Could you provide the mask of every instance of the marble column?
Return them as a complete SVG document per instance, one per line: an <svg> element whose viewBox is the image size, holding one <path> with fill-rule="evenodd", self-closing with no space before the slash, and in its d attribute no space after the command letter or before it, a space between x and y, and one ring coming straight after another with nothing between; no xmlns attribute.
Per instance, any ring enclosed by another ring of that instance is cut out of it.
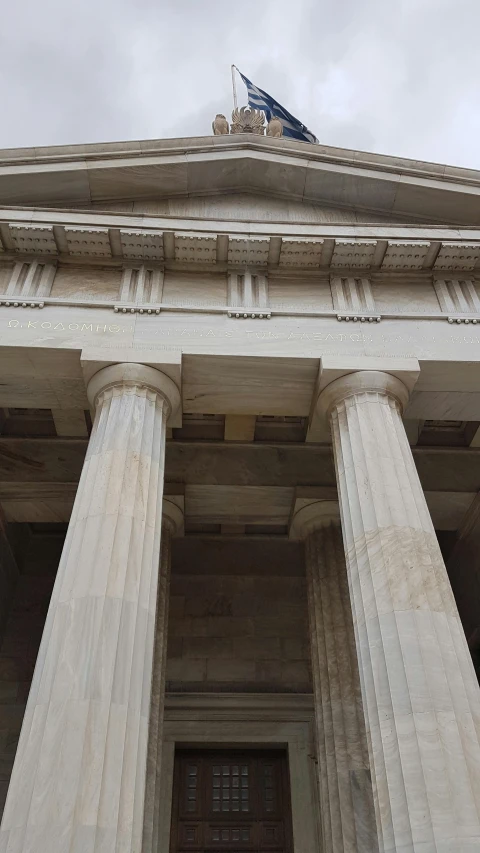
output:
<svg viewBox="0 0 480 853"><path fill-rule="evenodd" d="M94 375L88 386L89 399L96 410L94 424L50 604L15 761L0 834L0 853L140 853L142 840L156 604L160 553L166 419L179 404L179 392L172 380L158 370L137 364L120 364L104 368Z"/></svg>
<svg viewBox="0 0 480 853"><path fill-rule="evenodd" d="M305 540L305 551L311 651L315 705L318 772L323 835L323 853L375 853L378 849L374 809L358 667L338 504L334 501L308 501L293 516L291 536Z"/></svg>
<svg viewBox="0 0 480 853"><path fill-rule="evenodd" d="M380 850L401 853L471 853L480 850L480 692L463 630L401 417L409 393L400 379L379 371L361 371L335 380L322 391L317 405L331 421L345 551L362 690Z"/></svg>
<svg viewBox="0 0 480 853"><path fill-rule="evenodd" d="M149 733L147 767L142 853L158 853L160 790L162 747L168 624L168 614L171 562L172 538L183 533L183 508L177 503L175 498L164 498L163 508L161 550L156 615L155 639Z"/></svg>

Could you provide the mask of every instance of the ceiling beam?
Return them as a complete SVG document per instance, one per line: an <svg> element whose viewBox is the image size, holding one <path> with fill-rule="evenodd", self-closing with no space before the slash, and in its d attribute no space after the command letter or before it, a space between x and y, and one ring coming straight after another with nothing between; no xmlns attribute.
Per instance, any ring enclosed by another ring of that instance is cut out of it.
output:
<svg viewBox="0 0 480 853"><path fill-rule="evenodd" d="M165 475L167 483L209 485L268 486L287 487L320 485L336 486L332 448L328 445L308 444L269 444L265 443L168 441L167 446ZM76 484L80 476L88 442L84 439L40 438L20 438L0 437L0 487L3 491L17 484L60 486ZM427 491L458 492L476 492L480 490L480 448L436 447L413 447L412 451L423 488Z"/></svg>
<svg viewBox="0 0 480 853"><path fill-rule="evenodd" d="M220 525L225 531L239 533L242 525L286 526L295 494L304 487L335 491L336 481L331 447L312 444L300 445L223 442L204 443L168 441L166 457L166 490L173 487L184 489L187 518L193 523ZM85 439L25 439L0 437L0 502L8 522L68 522L72 508L87 446ZM461 448L436 448L416 447L413 452L434 525L439 530L458 530L480 487L480 450Z"/></svg>

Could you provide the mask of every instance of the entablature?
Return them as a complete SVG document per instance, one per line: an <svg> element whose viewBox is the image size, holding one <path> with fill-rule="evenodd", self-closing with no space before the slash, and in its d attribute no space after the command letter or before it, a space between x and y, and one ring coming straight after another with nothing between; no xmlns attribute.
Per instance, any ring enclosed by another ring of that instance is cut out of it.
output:
<svg viewBox="0 0 480 853"><path fill-rule="evenodd" d="M0 221L0 305L9 308L96 308L118 314L156 316L166 311L179 315L210 315L215 321L307 318L376 324L383 320L441 321L480 324L480 228L453 228L391 224L357 225L328 223L315 224L202 220L149 215L4 208Z"/></svg>

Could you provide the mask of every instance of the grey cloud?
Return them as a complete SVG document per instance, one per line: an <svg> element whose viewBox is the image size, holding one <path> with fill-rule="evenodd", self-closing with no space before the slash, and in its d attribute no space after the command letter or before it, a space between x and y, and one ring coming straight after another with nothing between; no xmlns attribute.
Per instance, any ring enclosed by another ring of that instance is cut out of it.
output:
<svg viewBox="0 0 480 853"><path fill-rule="evenodd" d="M480 18L480 5L470 0L264 0L109 0L83 0L80 5L57 0L22 0L4 7L0 35L0 82L2 94L1 147L209 134L215 112L231 112L230 62L234 62L256 83L266 89L310 127L325 144L441 161L480 168L478 143L480 93L476 44ZM244 86L239 82L239 100L245 102Z"/></svg>

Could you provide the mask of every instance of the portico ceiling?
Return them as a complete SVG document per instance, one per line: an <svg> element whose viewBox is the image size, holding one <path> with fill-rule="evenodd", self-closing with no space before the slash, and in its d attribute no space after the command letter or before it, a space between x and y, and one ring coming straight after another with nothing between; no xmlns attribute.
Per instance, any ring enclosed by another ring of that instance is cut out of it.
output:
<svg viewBox="0 0 480 853"><path fill-rule="evenodd" d="M188 532L209 532L214 528L228 535L243 533L285 534L297 496L332 499L336 495L332 453L326 432L315 433L315 422L305 445L295 438L292 444L275 443L272 431L268 442L255 441L241 433L256 417L247 413L264 411L307 416L315 391L320 359L292 359L190 354L182 356L183 411L219 412L226 416L224 441L183 440L175 429L168 445L166 465L167 492L184 495ZM9 521L68 521L88 439L84 411L88 406L84 382L95 369L97 351L59 350L25 347L3 347L0 371L0 407L43 410L51 408L55 429L38 438L0 435L0 503ZM478 449L463 447L417 447L413 452L436 529L457 530L478 492ZM480 421L480 406L475 364L440 363L424 361L410 403L409 418L457 418ZM179 382L177 362L170 366ZM227 431L228 412L233 419Z"/></svg>
<svg viewBox="0 0 480 853"><path fill-rule="evenodd" d="M332 451L326 445L315 445L214 442L185 442L174 440L167 442L165 494L184 496L187 530L191 533L286 535L293 508L297 499L335 500L337 496ZM70 516L87 445L87 439L54 437L23 438L0 435L0 504L9 522L68 522ZM478 492L478 459L480 451L462 448L423 448L414 448L414 457L436 530L455 530L460 527Z"/></svg>
<svg viewBox="0 0 480 853"><path fill-rule="evenodd" d="M70 146L36 149L13 149L0 151L0 203L5 205L54 206L58 205L87 206L94 202L236 192L253 192L317 203L325 203L390 214L409 216L415 221L471 225L480 225L480 173L472 170L278 139L242 136L229 136Z"/></svg>

